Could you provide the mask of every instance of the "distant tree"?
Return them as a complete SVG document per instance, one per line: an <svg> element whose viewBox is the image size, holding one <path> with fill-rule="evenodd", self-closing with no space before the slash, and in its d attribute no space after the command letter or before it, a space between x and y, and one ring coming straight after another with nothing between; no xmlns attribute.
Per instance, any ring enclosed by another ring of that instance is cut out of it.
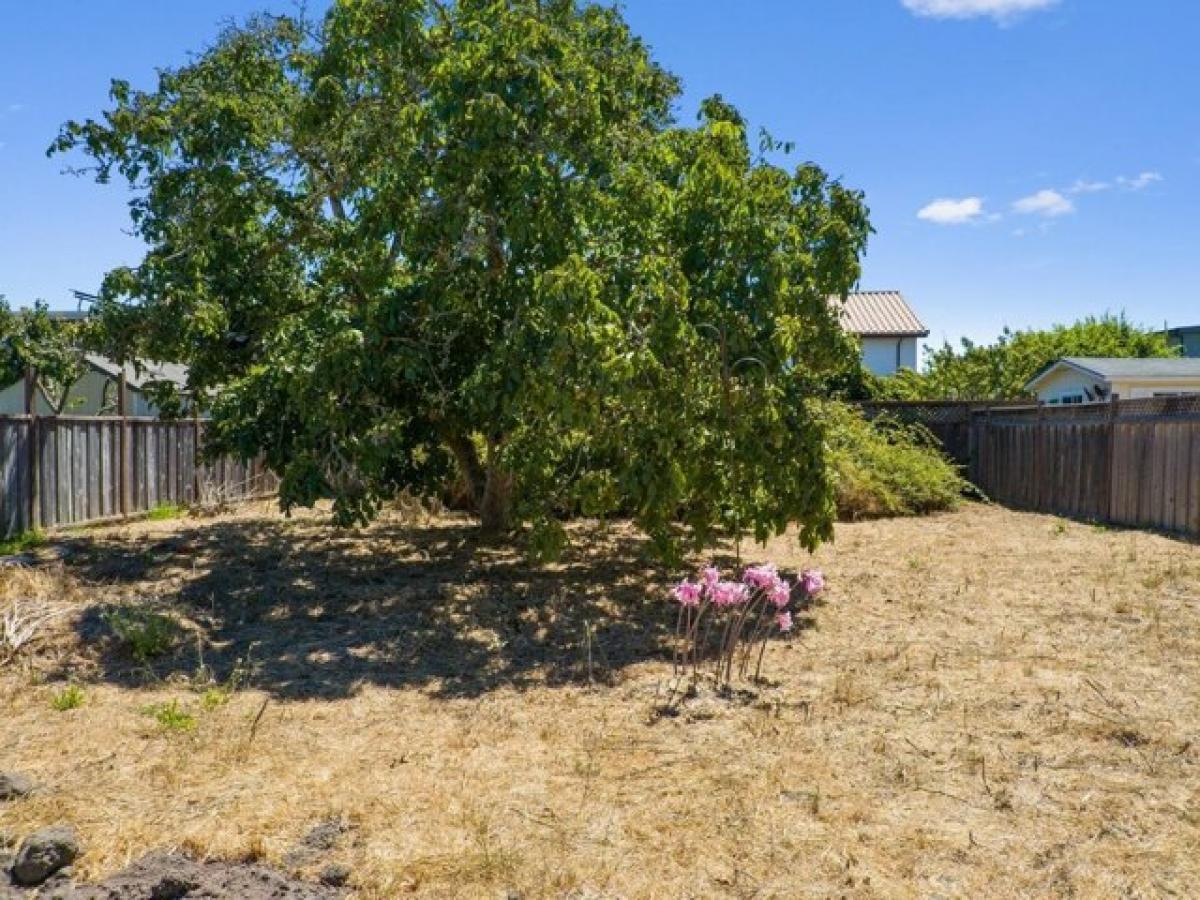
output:
<svg viewBox="0 0 1200 900"><path fill-rule="evenodd" d="M101 120L66 124L52 151L83 150L101 183L118 173L134 188L133 226L150 248L141 265L109 273L99 300L107 351L122 360L160 356L190 363L190 390L212 400L211 450L265 455L281 478L285 508L333 497L337 522L366 521L396 490L438 491L457 470L486 529L533 523L534 545L551 553L561 541L560 512L629 510L666 551L684 531L701 542L723 527L767 536L798 520L807 545L828 536L833 509L819 422L807 402L829 376L853 365L854 353L825 300L854 286L869 230L863 199L809 164L788 172L763 158L786 149L765 137L754 154L741 116L719 97L705 102L698 128L678 127L669 113L679 89L612 7L569 0L362 0L335 4L321 23L265 16L226 31L210 49L182 68L163 71L153 92L113 82L113 107Z"/></svg>
<svg viewBox="0 0 1200 900"><path fill-rule="evenodd" d="M1030 396L1024 387L1041 369L1055 360L1067 356L1116 357L1170 357L1178 354L1161 330L1146 329L1133 324L1123 314L1086 318L1070 325L1057 325L1045 330L1005 330L994 344L980 345L964 338L958 349L947 343L929 353L921 373L906 371L874 383L874 396L897 399L1012 399Z"/></svg>
<svg viewBox="0 0 1200 900"><path fill-rule="evenodd" d="M71 389L87 370L83 348L86 340L86 326L83 322L67 321L51 318L46 303L38 301L33 308L12 312L4 298L0 296L0 385L8 385L23 378L28 371L35 376L35 388L55 414L67 413Z"/></svg>

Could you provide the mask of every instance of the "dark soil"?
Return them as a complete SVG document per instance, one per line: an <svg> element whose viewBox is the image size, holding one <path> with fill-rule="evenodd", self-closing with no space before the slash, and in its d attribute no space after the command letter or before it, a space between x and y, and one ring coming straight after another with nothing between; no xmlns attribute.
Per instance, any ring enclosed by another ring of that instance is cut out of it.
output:
<svg viewBox="0 0 1200 900"><path fill-rule="evenodd" d="M147 856L124 871L100 883L83 885L73 884L61 879L53 879L39 889L22 892L14 888L9 895L0 886L0 898L13 897L64 900L335 900L346 895L344 890L310 883L284 874L268 867L251 863L199 862L177 854L160 853Z"/></svg>

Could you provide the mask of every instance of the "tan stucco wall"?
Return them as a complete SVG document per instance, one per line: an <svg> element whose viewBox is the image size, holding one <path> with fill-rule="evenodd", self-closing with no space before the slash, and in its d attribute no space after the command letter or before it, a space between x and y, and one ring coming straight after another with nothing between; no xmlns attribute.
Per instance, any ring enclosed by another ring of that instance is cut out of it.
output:
<svg viewBox="0 0 1200 900"><path fill-rule="evenodd" d="M1127 380L1114 382L1114 389L1121 399L1138 399L1163 394L1192 393L1200 393L1200 378L1190 378L1171 382L1161 381L1147 381Z"/></svg>
<svg viewBox="0 0 1200 900"><path fill-rule="evenodd" d="M1098 384L1108 390L1108 383L1099 381L1071 367L1063 366L1049 374L1038 386L1037 397L1044 402L1054 402L1066 395L1083 393L1087 403L1085 388L1094 392ZM1136 399L1171 393L1200 393L1200 378L1186 378L1174 381L1138 380L1129 379L1114 381L1110 390L1122 399Z"/></svg>

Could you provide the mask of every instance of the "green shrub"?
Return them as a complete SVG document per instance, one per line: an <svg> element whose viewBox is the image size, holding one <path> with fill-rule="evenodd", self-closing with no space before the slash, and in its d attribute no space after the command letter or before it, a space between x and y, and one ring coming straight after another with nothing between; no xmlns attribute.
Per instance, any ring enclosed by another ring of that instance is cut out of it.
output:
<svg viewBox="0 0 1200 900"><path fill-rule="evenodd" d="M155 719L159 726L164 730L180 732L192 731L197 727L196 717L181 706L177 700L173 700L169 703L162 703L149 705L143 709L143 713Z"/></svg>
<svg viewBox="0 0 1200 900"><path fill-rule="evenodd" d="M84 691L76 685L69 685L51 696L51 706L55 711L64 712L82 707L84 700Z"/></svg>
<svg viewBox="0 0 1200 900"><path fill-rule="evenodd" d="M846 520L923 514L955 508L970 485L944 455L936 438L921 426L904 424L884 418L868 422L856 408L838 402L823 403L830 465L833 469L839 518Z"/></svg>
<svg viewBox="0 0 1200 900"><path fill-rule="evenodd" d="M126 608L117 608L107 613L103 618L119 640L126 644L135 659L144 662L167 653L175 645L179 629L175 621L166 615L146 610Z"/></svg>

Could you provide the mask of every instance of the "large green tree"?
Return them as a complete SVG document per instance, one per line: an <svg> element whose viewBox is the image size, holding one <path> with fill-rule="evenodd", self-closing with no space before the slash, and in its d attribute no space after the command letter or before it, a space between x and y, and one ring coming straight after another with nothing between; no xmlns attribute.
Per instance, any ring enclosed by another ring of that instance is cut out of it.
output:
<svg viewBox="0 0 1200 900"><path fill-rule="evenodd" d="M265 16L225 31L211 48L182 68L162 72L153 91L113 83L113 107L99 120L67 123L52 150L86 152L100 182L119 174L133 187L132 219L149 249L141 265L108 274L100 301L108 351L121 358L172 358L191 364L191 390L212 400L212 450L265 455L281 476L285 507L332 496L340 522L365 520L396 490L438 491L455 470L490 530L532 521L537 545L552 550L563 535L556 519L566 509L629 510L666 550L682 532L702 541L721 527L767 536L798 520L810 545L828 535L832 510L820 425L806 399L855 360L825 298L853 287L869 230L863 199L809 164L789 171L765 160L784 149L764 137L755 149L739 113L718 97L705 102L697 127L681 127L671 118L678 87L613 8L571 0L340 0L319 23Z"/></svg>
<svg viewBox="0 0 1200 900"><path fill-rule="evenodd" d="M1025 386L1042 368L1060 358L1070 356L1097 357L1170 357L1179 352L1169 344L1163 331L1137 326L1122 314L1085 318L1069 325L1055 325L1048 329L1004 330L994 344L978 344L964 338L958 348L947 343L929 353L921 373L906 372L874 383L875 394L901 399L1016 399L1030 396Z"/></svg>

